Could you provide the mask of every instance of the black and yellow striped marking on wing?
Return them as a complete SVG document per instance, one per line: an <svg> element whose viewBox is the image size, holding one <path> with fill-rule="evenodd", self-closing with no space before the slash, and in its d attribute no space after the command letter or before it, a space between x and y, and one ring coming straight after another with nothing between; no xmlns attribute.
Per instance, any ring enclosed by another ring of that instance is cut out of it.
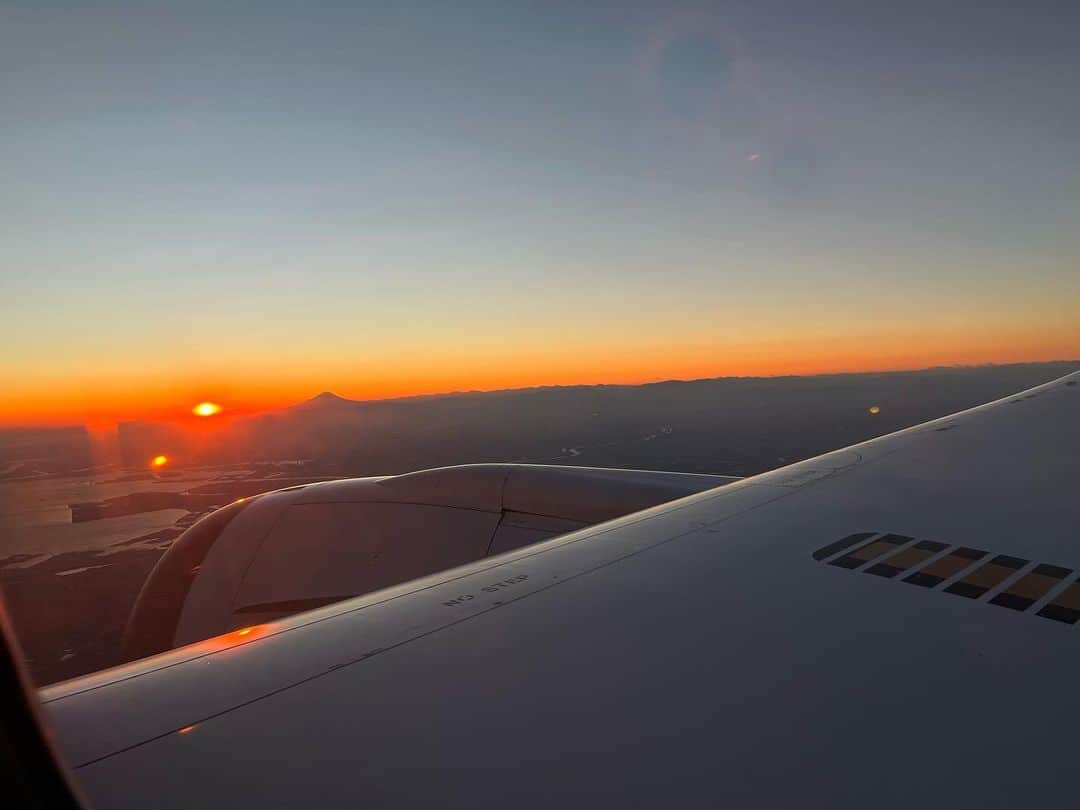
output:
<svg viewBox="0 0 1080 810"><path fill-rule="evenodd" d="M1039 616L1074 625L1080 618L1080 581L1076 581L1069 586L1038 611Z"/></svg>
<svg viewBox="0 0 1080 810"><path fill-rule="evenodd" d="M1025 611L1073 572L1069 569L1046 564L1041 564L992 598L989 603L1020 611Z"/></svg>
<svg viewBox="0 0 1080 810"><path fill-rule="evenodd" d="M819 561L835 555L841 551L869 538L873 537L878 533L870 532L863 532L850 535L840 540L834 542L816 551L812 555L814 559Z"/></svg>
<svg viewBox="0 0 1080 810"><path fill-rule="evenodd" d="M892 578L907 570L917 567L928 560L936 554L946 549L946 544L930 541L921 541L914 545L900 550L865 570L868 573L887 578Z"/></svg>
<svg viewBox="0 0 1080 810"><path fill-rule="evenodd" d="M957 547L944 556L939 558L930 564L904 578L904 582L924 587L933 588L969 567L975 562L987 556L987 551L966 547Z"/></svg>
<svg viewBox="0 0 1080 810"><path fill-rule="evenodd" d="M900 578L902 582L932 590L940 587L943 592L1023 612L1040 605L1035 615L1071 625L1080 622L1080 576L1072 569L1046 563L1034 564L1027 559L964 546L951 546L945 543L890 533L860 532L831 543L812 553L813 559L835 567L863 572L887 579Z"/></svg>
<svg viewBox="0 0 1080 810"><path fill-rule="evenodd" d="M851 551L831 561L830 565L851 569L857 568L888 553L895 551L898 547L910 541L913 538L892 534L886 534L858 546Z"/></svg>
<svg viewBox="0 0 1080 810"><path fill-rule="evenodd" d="M981 597L1028 564L1031 561L1006 555L997 555L996 557L972 570L964 577L945 588L945 592L969 598L976 599Z"/></svg>

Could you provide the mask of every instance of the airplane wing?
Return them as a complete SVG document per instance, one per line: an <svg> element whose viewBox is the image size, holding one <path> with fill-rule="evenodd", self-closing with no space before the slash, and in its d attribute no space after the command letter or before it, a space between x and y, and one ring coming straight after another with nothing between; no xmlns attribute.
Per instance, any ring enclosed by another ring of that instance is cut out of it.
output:
<svg viewBox="0 0 1080 810"><path fill-rule="evenodd" d="M370 806L385 807L581 806L950 807L1061 806L1076 791L1070 720L1080 708L1080 636L1072 639L1080 608L1080 373L1000 401L468 565L297 616L245 629L43 690L47 720L94 807Z"/></svg>

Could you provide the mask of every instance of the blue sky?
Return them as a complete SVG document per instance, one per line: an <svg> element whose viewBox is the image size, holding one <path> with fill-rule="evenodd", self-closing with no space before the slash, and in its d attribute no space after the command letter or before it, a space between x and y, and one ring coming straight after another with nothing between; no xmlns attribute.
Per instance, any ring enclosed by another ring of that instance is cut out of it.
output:
<svg viewBox="0 0 1080 810"><path fill-rule="evenodd" d="M725 354L772 341L840 340L849 334L899 341L916 319L942 335L967 334L953 353L913 355L910 363L982 360L1030 335L1033 355L1080 353L1077 212L1080 208L1080 65L1076 3L874 3L757 1L679 7L660 3L345 3L0 4L0 92L6 115L0 134L0 218L5 316L0 327L0 364L20 379L16 397L67 396L92 373L117 386L222 375L243 357L261 373L334 346L334 356L312 362L330 385L362 394L381 373L421 391L444 382L424 373L416 355L441 351L462 387L542 351L597 352L594 376L603 377L603 351L633 340L656 355L690 346L716 354L716 373L725 373Z"/></svg>

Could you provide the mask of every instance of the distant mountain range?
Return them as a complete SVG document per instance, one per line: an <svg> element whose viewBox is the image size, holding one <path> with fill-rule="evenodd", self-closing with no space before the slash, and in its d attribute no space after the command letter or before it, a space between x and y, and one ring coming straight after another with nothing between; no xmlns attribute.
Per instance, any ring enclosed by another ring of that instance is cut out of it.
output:
<svg viewBox="0 0 1080 810"><path fill-rule="evenodd" d="M481 392L472 391L382 400L349 400L328 391L296 405L247 420L221 451L235 458L312 458L320 471L329 474L387 474L440 465L488 461L510 461L632 467L742 475L754 473L1006 395L1080 368L1080 361L992 366L933 368L919 371L760 378L718 378L633 385L554 386Z"/></svg>
<svg viewBox="0 0 1080 810"><path fill-rule="evenodd" d="M477 462L524 462L643 468L736 475L753 474L1016 392L1080 368L1080 361L992 366L932 368L918 371L759 378L721 378L628 385L584 385L462 392L379 400L350 400L328 391L290 407L242 419L209 441L169 425L135 422L120 425L116 442L127 465L138 469L157 453L171 453L177 465L308 460L307 475L391 474L436 466ZM101 462L82 428L58 431L0 431L0 480L67 473Z"/></svg>

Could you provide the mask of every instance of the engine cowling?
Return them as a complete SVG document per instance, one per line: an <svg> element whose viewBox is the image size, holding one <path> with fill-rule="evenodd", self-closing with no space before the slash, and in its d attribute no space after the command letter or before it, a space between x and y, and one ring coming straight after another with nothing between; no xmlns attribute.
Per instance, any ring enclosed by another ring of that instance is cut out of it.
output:
<svg viewBox="0 0 1080 810"><path fill-rule="evenodd" d="M616 469L503 464L480 464L433 469L398 476L331 481L270 492L220 508L183 533L157 563L137 598L125 634L125 656L129 661L223 633L357 596L511 550L737 480L730 477Z"/></svg>

